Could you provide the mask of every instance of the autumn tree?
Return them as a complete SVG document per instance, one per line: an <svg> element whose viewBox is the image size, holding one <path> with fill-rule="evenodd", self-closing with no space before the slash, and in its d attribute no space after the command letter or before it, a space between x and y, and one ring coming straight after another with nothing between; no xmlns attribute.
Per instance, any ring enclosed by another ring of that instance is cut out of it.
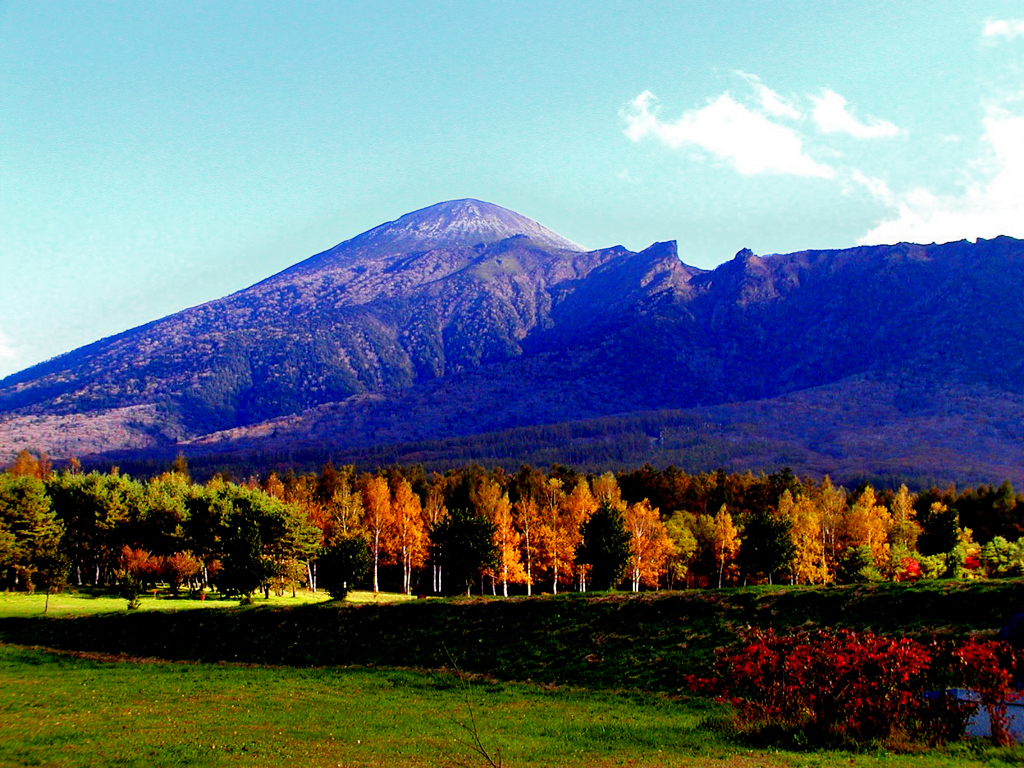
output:
<svg viewBox="0 0 1024 768"><path fill-rule="evenodd" d="M592 487L592 496L598 504L607 503L615 508L620 508L622 500L621 493L618 482L614 474L610 472L607 472L594 479Z"/></svg>
<svg viewBox="0 0 1024 768"><path fill-rule="evenodd" d="M888 538L892 523L891 515L886 507L877 503L875 491L871 486L866 486L848 510L840 523L841 536L847 547L867 546L870 550L875 564L888 562L889 547Z"/></svg>
<svg viewBox="0 0 1024 768"><path fill-rule="evenodd" d="M315 494L320 506L320 526L328 543L340 538L362 534L364 513L363 496L355 487L354 468L350 466L343 467L339 472L329 465L324 470L324 475L318 484Z"/></svg>
<svg viewBox="0 0 1024 768"><path fill-rule="evenodd" d="M540 503L540 524L538 528L538 542L540 546L540 557L550 569L552 576L553 593L557 594L559 581L562 575L562 570L567 564L566 560L567 540L569 535L566 529L566 522L563 515L563 500L565 495L562 480L550 477L543 488Z"/></svg>
<svg viewBox="0 0 1024 768"><path fill-rule="evenodd" d="M414 493L410 483L405 479L399 479L393 488L390 512L390 526L392 530L389 540L392 556L401 565L403 576L403 592L411 595L412 575L413 569L421 567L425 561L427 549L427 533L422 514L422 506L419 496Z"/></svg>
<svg viewBox="0 0 1024 768"><path fill-rule="evenodd" d="M513 505L513 516L517 531L520 535L521 551L520 562L525 566L525 581L527 588L527 596L532 595L534 565L538 560L540 549L538 539L538 530L540 518L540 513L536 502L532 496L523 496Z"/></svg>
<svg viewBox="0 0 1024 768"><path fill-rule="evenodd" d="M695 515L682 511L676 511L665 523L666 532L673 546L673 554L668 558L667 569L669 580L669 589L674 588L677 580L685 580L689 573L691 565L697 553L698 547L698 542L693 530L695 519Z"/></svg>
<svg viewBox="0 0 1024 768"><path fill-rule="evenodd" d="M581 528L596 510L598 505L585 478L579 478L573 489L562 501L563 553L567 563L576 566L578 587L581 592L586 592L587 565L576 565L575 552L581 541Z"/></svg>
<svg viewBox="0 0 1024 768"><path fill-rule="evenodd" d="M364 522L372 563L373 587L374 594L379 592L378 570L382 555L386 553L389 541L391 516L391 499L387 481L384 477L365 474L360 481L364 512Z"/></svg>
<svg viewBox="0 0 1024 768"><path fill-rule="evenodd" d="M10 475L21 477L31 477L43 480L48 479L52 473L52 465L48 456L44 451L34 456L30 451L22 449L17 455L13 464L6 470Z"/></svg>
<svg viewBox="0 0 1024 768"><path fill-rule="evenodd" d="M495 543L497 554L495 569L492 573L492 587L495 579L501 582L503 596L508 597L508 582L520 583L526 580L526 573L522 565L520 551L521 536L515 528L508 494L503 492L499 484L493 480L486 480L477 486L475 497L477 511L488 519L495 527Z"/></svg>
<svg viewBox="0 0 1024 768"><path fill-rule="evenodd" d="M898 548L908 551L914 550L922 530L916 519L916 511L914 505L915 499L909 492L906 485L901 485L890 504L891 521L887 539L893 548Z"/></svg>
<svg viewBox="0 0 1024 768"><path fill-rule="evenodd" d="M822 523L822 516L819 508L810 497L802 494L795 501L790 511L792 544L794 549L791 567L795 583L814 584L826 583L830 578L825 555L825 533Z"/></svg>
<svg viewBox="0 0 1024 768"><path fill-rule="evenodd" d="M839 536L839 531L842 520L847 507L847 499L845 490L832 484L830 478L826 475L821 483L815 491L812 497L819 511L824 554L829 572L834 573L840 559Z"/></svg>
<svg viewBox="0 0 1024 768"><path fill-rule="evenodd" d="M423 507L423 517L428 537L428 548L429 546L429 533L447 517L448 511L445 502L444 492L445 478L438 473L434 473L429 482L425 501ZM442 571L440 563L431 551L430 556L432 575L432 590L434 594L442 593Z"/></svg>
<svg viewBox="0 0 1024 768"><path fill-rule="evenodd" d="M718 570L718 587L721 588L726 567L735 560L740 547L740 540L738 531L728 510L727 506L723 503L713 520L713 541L715 562Z"/></svg>
<svg viewBox="0 0 1024 768"><path fill-rule="evenodd" d="M630 538L630 554L629 569L633 591L638 592L641 584L651 587L656 587L660 576L665 570L666 563L673 551L673 546L661 521L657 509L652 508L645 498L643 501L630 505L624 515L624 523Z"/></svg>

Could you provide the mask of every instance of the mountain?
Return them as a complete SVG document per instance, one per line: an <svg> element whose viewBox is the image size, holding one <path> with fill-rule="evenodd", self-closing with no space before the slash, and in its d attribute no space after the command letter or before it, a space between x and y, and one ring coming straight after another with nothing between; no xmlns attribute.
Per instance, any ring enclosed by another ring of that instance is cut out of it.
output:
<svg viewBox="0 0 1024 768"><path fill-rule="evenodd" d="M1024 344L1019 297L1024 294L1024 242L1007 237L941 245L900 244L758 257L746 249L711 272L688 267L671 241L636 252L617 246L590 252L523 216L480 200L457 200L425 208L363 233L238 293L96 342L0 381L0 453L31 446L57 456L144 452L153 455L311 451L319 457L415 456L412 445L514 443L516 430L614 417L615 423L689 423L712 408L731 415L688 454L671 455L683 464L750 456L759 467L785 463L810 471L915 472L959 480L988 472L1024 476L1021 398L1024 394ZM939 423L972 439L940 456L921 445L879 463L879 448L862 439L829 444L822 436L866 429L893 447L913 434L934 444ZM606 440L637 444L619 460L659 459L657 436L627 428L606 433ZM753 453L703 450L722 443L776 445ZM534 453L524 445L501 456L509 464ZM572 455L572 445L548 451L555 462ZM960 402L987 403L958 415Z"/></svg>

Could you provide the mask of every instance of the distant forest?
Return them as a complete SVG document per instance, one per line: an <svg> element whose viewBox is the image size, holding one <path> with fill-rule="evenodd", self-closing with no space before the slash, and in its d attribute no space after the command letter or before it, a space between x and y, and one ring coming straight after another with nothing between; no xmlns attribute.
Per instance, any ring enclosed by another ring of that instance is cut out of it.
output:
<svg viewBox="0 0 1024 768"><path fill-rule="evenodd" d="M270 474L241 480L217 475L202 483L192 480L184 457L149 480L137 480L117 470L84 472L76 462L57 472L44 457L24 452L0 474L0 574L7 589L59 589L63 583L103 586L168 584L173 591L210 587L245 598L258 591L316 588L318 567L344 548L368 565L351 586L419 594L463 592L510 595L614 588L640 590L765 584L814 584L1024 575L1024 499L1009 482L964 489L878 490L867 484L847 489L824 479L797 478L788 469L769 474L711 472L691 475L671 467L586 475L556 464L546 472L526 465L514 473L472 465L429 474L420 466L395 466L372 473L326 464L319 472Z"/></svg>

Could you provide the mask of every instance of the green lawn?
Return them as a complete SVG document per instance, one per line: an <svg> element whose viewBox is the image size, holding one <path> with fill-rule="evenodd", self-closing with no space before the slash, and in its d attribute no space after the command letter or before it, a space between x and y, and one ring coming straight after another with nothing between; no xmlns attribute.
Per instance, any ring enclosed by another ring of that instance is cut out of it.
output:
<svg viewBox="0 0 1024 768"><path fill-rule="evenodd" d="M205 600L145 596L140 610L127 613L125 600L82 591L51 597L49 617L42 617L44 595L0 594L0 766L440 766L485 764L457 741L467 735L461 728L475 717L484 746L508 768L647 766L803 767L880 766L939 768L1024 765L1024 747L998 750L978 742L911 754L776 751L750 747L706 723L725 722L726 707L703 699L676 699L683 673L705 669L717 646L733 641L744 626L762 626L787 631L814 626L841 626L900 634L991 635L1022 604L1024 581L846 587L710 590L634 596L622 593L517 599L418 600L399 595L354 593L347 604L327 602L326 594L257 598L252 608L211 595ZM465 688L452 674L415 670L444 666L453 655L463 669L487 674L471 686L469 706ZM206 663L153 662L157 658L200 659Z"/></svg>
<svg viewBox="0 0 1024 768"><path fill-rule="evenodd" d="M126 599L87 589L78 591L70 591L50 596L47 616L63 617L126 612ZM239 606L238 598L224 598L214 593L207 593L205 599L200 600L185 593L175 598L162 589L159 594L145 593L140 599L140 611L176 611ZM46 604L46 595L39 593L30 595L26 593L0 592L0 617L26 617L42 615ZM298 590L294 598L289 592L280 598L272 593L269 599L259 596L254 598L254 605L262 605L284 607L327 602L331 597L325 592L312 593L306 590ZM355 604L374 603L391 603L415 600L415 596L391 593L378 593L354 591L346 598L346 602Z"/></svg>
<svg viewBox="0 0 1024 768"><path fill-rule="evenodd" d="M508 768L551 766L606 768L611 766L846 767L872 766L965 768L1024 764L1022 751L959 746L950 751L900 755L880 753L792 752L747 748L701 724L724 714L721 705L699 701L678 702L659 694L598 692L479 680L467 687L450 674L362 669L307 669L230 665L109 662L0 644L0 766L159 768L163 766L411 766L484 765L461 741L467 736L462 727L475 718L483 746Z"/></svg>

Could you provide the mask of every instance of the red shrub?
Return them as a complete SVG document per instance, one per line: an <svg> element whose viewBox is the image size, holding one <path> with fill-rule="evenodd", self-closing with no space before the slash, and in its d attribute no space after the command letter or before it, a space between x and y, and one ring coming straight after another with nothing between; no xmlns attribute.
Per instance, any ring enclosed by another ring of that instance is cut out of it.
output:
<svg viewBox="0 0 1024 768"><path fill-rule="evenodd" d="M1005 704L1012 679L1012 651L1002 643L970 641L953 649L933 642L930 647L912 639L893 639L866 633L820 631L804 635L781 637L768 630L751 632L747 643L733 652L721 654L715 666L719 676L712 681L689 678L692 690L712 690L735 705L742 720L756 727L802 729L809 737L858 741L883 740L899 730L937 741L962 737L966 721L978 705L957 702L944 694L946 688L967 687L979 692L982 704L992 713L994 741L1005 743ZM924 692L937 689L943 693L927 698Z"/></svg>

